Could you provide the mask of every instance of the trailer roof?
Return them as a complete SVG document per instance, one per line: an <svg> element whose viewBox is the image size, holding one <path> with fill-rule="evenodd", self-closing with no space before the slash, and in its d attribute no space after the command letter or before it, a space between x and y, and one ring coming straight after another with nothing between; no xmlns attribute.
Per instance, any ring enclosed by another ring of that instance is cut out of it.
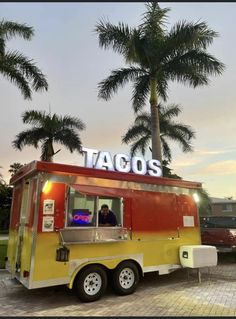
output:
<svg viewBox="0 0 236 319"><path fill-rule="evenodd" d="M166 178L162 177L155 177L147 175L140 175L133 173L123 173L115 171L109 171L101 169L89 168L79 166L64 164L48 162L40 161L34 161L30 163L23 166L10 180L10 184L14 184L19 181L23 178L28 177L37 173L38 172L45 172L53 174L73 175L78 176L92 177L110 179L116 180L127 181L150 184L161 185L199 189L202 187L202 184L198 182L187 181L183 180Z"/></svg>

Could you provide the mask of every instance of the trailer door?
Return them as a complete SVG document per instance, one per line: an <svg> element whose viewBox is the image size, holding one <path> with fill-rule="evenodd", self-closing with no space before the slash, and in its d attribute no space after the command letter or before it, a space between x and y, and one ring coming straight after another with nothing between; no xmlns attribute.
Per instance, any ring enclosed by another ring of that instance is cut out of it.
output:
<svg viewBox="0 0 236 319"><path fill-rule="evenodd" d="M23 271L30 272L30 264L32 245L33 235L32 228L33 224L34 204L34 198L36 187L36 179L29 180L24 182L22 198L20 208L20 213L18 225L18 231L16 251L16 257L15 261L16 269L16 277L21 280L23 276Z"/></svg>

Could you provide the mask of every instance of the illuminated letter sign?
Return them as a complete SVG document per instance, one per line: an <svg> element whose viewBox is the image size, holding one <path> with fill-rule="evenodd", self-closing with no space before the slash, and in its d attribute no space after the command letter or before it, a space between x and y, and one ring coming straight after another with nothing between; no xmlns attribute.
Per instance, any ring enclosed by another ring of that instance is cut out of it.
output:
<svg viewBox="0 0 236 319"><path fill-rule="evenodd" d="M127 172L125 173L131 172L142 175L148 174L152 176L161 177L162 173L161 165L159 161L154 159L146 161L141 157L134 157L130 158L128 155L122 154L115 154L113 161L111 154L108 152L85 148L83 147L81 152L85 153L85 167L101 169L104 169L112 171L116 170L120 172ZM95 160L94 155L98 155Z"/></svg>
<svg viewBox="0 0 236 319"><path fill-rule="evenodd" d="M114 157L114 165L117 170L121 172L130 172L130 160L129 156L128 156L124 154L116 154Z"/></svg>
<svg viewBox="0 0 236 319"><path fill-rule="evenodd" d="M143 158L139 157L134 157L131 159L131 163L132 171L137 174L145 175L147 172L146 162Z"/></svg>
<svg viewBox="0 0 236 319"><path fill-rule="evenodd" d="M106 152L102 151L98 153L98 156L95 164L95 168L101 169L103 168L114 171L114 168L111 156L109 152Z"/></svg>
<svg viewBox="0 0 236 319"><path fill-rule="evenodd" d="M152 160L147 161L148 170L148 174L152 176L158 176L158 177L162 176L162 171L160 161L152 159Z"/></svg>
<svg viewBox="0 0 236 319"><path fill-rule="evenodd" d="M83 153L84 151L85 155L85 167L93 168L93 154L97 154L98 152L98 150L97 150L86 148L83 147L82 150Z"/></svg>

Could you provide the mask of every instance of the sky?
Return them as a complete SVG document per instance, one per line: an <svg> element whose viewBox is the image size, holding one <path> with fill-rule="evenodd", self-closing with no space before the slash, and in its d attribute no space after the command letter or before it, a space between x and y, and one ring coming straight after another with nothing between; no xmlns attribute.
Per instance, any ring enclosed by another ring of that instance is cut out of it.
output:
<svg viewBox="0 0 236 319"><path fill-rule="evenodd" d="M20 51L28 57L32 58L46 76L49 84L48 92L34 93L32 101L24 100L18 88L0 75L1 108L0 125L0 171L8 183L9 179L9 167L13 162L27 163L40 158L40 149L36 150L32 147L26 147L21 151L12 148L12 142L17 134L30 127L22 123L21 115L26 110L50 111L62 115L78 116L86 125L86 130L80 134L84 147L107 151L114 155L118 153L129 154L129 147L121 143L121 138L133 122L134 116L131 106L131 86L124 87L109 101L98 100L98 83L109 75L111 70L125 66L124 58L110 50L104 50L99 47L98 38L94 30L96 23L102 18L108 19L111 23L116 24L121 21L134 28L140 24L145 5L141 2L115 2L39 3L2 3L0 5L1 18L27 24L34 28L35 34L30 42L17 37L7 42L7 49ZM168 7L172 10L168 14L168 27L181 20L194 21L204 21L219 34L207 51L225 64L226 68L221 76L210 78L210 85L195 89L176 83L170 83L168 104L175 103L181 106L182 112L178 119L182 123L190 125L196 133L196 137L193 141L194 153L183 153L178 145L171 143L173 161L170 167L185 180L200 182L212 197L236 197L236 109L235 105L236 99L236 46L235 42L236 34L235 22L236 10L236 3L160 2L161 7ZM54 158L54 162L76 165L83 165L84 159L79 153L71 153L57 144L56 149L62 149ZM146 161L152 157L148 151L145 156ZM147 103L145 111L149 109Z"/></svg>

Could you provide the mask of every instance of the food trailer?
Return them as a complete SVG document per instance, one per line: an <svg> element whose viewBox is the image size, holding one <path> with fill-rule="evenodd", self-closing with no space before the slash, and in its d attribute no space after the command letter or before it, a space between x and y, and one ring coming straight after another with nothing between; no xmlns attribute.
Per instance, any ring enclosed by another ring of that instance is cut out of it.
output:
<svg viewBox="0 0 236 319"><path fill-rule="evenodd" d="M84 167L40 161L34 161L21 168L12 178L10 182L14 187L10 221L9 240L6 261L6 267L16 279L29 289L61 285L67 285L70 289L74 289L79 298L83 301L94 301L101 297L105 291L108 283L112 285L116 293L123 295L129 294L135 291L140 277L147 272L157 271L159 275L167 274L184 266L182 260L190 257L186 251L180 253L180 247L194 247L201 248L199 221L197 207L194 196L202 188L200 183L139 174L131 172L124 172L112 171L90 167ZM98 213L100 208L105 202L115 214L117 219L117 225L113 227L101 227L98 222ZM213 262L201 257L200 266L208 266Z"/></svg>

